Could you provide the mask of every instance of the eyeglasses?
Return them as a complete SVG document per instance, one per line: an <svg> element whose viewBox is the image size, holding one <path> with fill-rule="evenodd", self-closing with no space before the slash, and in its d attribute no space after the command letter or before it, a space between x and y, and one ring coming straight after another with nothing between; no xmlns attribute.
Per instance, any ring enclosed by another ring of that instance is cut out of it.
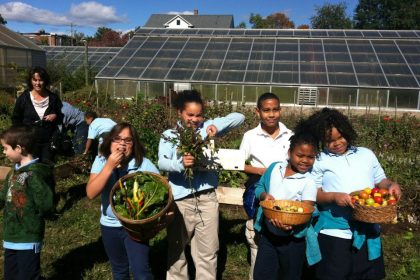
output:
<svg viewBox="0 0 420 280"><path fill-rule="evenodd" d="M123 142L128 145L133 144L133 138L129 137L125 138L122 138L118 136L112 138L112 142L118 143L122 143Z"/></svg>

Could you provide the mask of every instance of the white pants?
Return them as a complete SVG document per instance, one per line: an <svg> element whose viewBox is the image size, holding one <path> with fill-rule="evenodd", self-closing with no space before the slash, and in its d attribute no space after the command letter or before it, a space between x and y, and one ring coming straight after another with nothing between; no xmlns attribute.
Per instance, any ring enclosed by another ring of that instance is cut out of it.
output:
<svg viewBox="0 0 420 280"><path fill-rule="evenodd" d="M253 224L254 224L254 219L250 219L246 221L245 231L245 235L248 243L250 247L250 263L249 280L253 280L253 274L258 248L259 233L255 232Z"/></svg>

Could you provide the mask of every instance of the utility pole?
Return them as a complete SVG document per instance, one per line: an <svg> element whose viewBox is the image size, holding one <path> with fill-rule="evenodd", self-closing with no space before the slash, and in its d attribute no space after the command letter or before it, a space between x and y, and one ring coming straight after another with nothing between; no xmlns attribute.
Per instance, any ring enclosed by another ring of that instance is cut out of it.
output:
<svg viewBox="0 0 420 280"><path fill-rule="evenodd" d="M88 56L88 41L86 39L82 39L84 40L80 40L84 43L85 49L84 59L85 77L85 85L88 86L89 84L89 73Z"/></svg>

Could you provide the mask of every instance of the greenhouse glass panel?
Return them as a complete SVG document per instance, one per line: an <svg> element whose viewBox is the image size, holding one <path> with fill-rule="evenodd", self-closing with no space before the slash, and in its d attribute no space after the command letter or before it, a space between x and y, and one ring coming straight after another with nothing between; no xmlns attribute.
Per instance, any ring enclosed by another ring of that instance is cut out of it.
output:
<svg viewBox="0 0 420 280"><path fill-rule="evenodd" d="M273 71L273 76L272 83L275 84L299 84L299 75L297 71L291 72L285 72L275 71L274 73Z"/></svg>
<svg viewBox="0 0 420 280"><path fill-rule="evenodd" d="M390 92L389 97L389 101L388 106L392 108L394 107L399 108L417 109L418 104L418 90L395 90L391 89Z"/></svg>
<svg viewBox="0 0 420 280"><path fill-rule="evenodd" d="M121 58L117 56L118 57L114 57L114 59L110 61L109 66L116 67L122 67L126 62L126 58Z"/></svg>
<svg viewBox="0 0 420 280"><path fill-rule="evenodd" d="M204 100L215 100L215 85L211 84L191 84L191 88L196 90L200 92Z"/></svg>
<svg viewBox="0 0 420 280"><path fill-rule="evenodd" d="M252 51L270 51L270 52L274 51L275 41L274 39L257 39L257 37L254 41L252 48Z"/></svg>
<svg viewBox="0 0 420 280"><path fill-rule="evenodd" d="M324 63L310 63L302 62L300 65L300 69L301 73L304 72L326 72L325 65Z"/></svg>
<svg viewBox="0 0 420 280"><path fill-rule="evenodd" d="M263 29L262 31L261 29L261 35L264 36L276 36L277 34L277 30L267 30Z"/></svg>
<svg viewBox="0 0 420 280"><path fill-rule="evenodd" d="M247 61L249 57L249 52L235 51L229 51L226 56L226 60L243 60Z"/></svg>
<svg viewBox="0 0 420 280"><path fill-rule="evenodd" d="M158 58L162 58L175 59L179 54L180 50L168 50L162 49L157 53L156 57Z"/></svg>
<svg viewBox="0 0 420 280"><path fill-rule="evenodd" d="M348 63L337 63L327 62L327 67L329 74L342 73L347 73L345 74L351 73L354 77L354 70L352 64Z"/></svg>
<svg viewBox="0 0 420 280"><path fill-rule="evenodd" d="M399 47L404 54L416 54L420 53L420 40L410 41L406 41L396 40L396 42Z"/></svg>
<svg viewBox="0 0 420 280"><path fill-rule="evenodd" d="M252 39L233 39L229 47L229 51L248 51L251 49L252 43Z"/></svg>
<svg viewBox="0 0 420 280"><path fill-rule="evenodd" d="M319 39L314 39L310 40L300 40L300 52L323 52L321 40Z"/></svg>
<svg viewBox="0 0 420 280"><path fill-rule="evenodd" d="M216 29L213 31L213 35L228 35L226 34L230 31L228 30L224 30Z"/></svg>
<svg viewBox="0 0 420 280"><path fill-rule="evenodd" d="M194 59L198 60L201 56L202 55L202 51L196 51L188 50L184 49L181 53L179 57L179 59L185 58Z"/></svg>
<svg viewBox="0 0 420 280"><path fill-rule="evenodd" d="M404 38L418 38L415 32L413 31L398 31L399 35Z"/></svg>
<svg viewBox="0 0 420 280"><path fill-rule="evenodd" d="M187 50L201 51L202 52L205 47L210 39L208 38L190 38L190 39L187 43L184 48L184 51Z"/></svg>
<svg viewBox="0 0 420 280"><path fill-rule="evenodd" d="M332 72L328 73L329 83L332 85L357 85L357 82L354 74L350 75L349 74L337 73L330 73Z"/></svg>
<svg viewBox="0 0 420 280"><path fill-rule="evenodd" d="M411 75L410 69L408 68L406 64L384 64L383 62L382 66L384 73L389 74L402 74Z"/></svg>
<svg viewBox="0 0 420 280"><path fill-rule="evenodd" d="M399 38L398 33L396 31L392 31L388 30L387 31L383 30L381 30L379 31L383 38Z"/></svg>
<svg viewBox="0 0 420 280"><path fill-rule="evenodd" d="M399 53L399 52L395 44L391 41L383 40L385 41L378 41L372 40L372 44L377 54L383 53L384 54L392 54Z"/></svg>
<svg viewBox="0 0 420 280"><path fill-rule="evenodd" d="M324 45L324 49L327 54L329 52L334 53L344 53L342 52L348 53L348 51L345 40L329 40L325 39L324 41L323 39Z"/></svg>
<svg viewBox="0 0 420 280"><path fill-rule="evenodd" d="M357 78L359 82L359 86L364 86L383 87L388 87L388 85L383 75L367 74L363 74L357 73Z"/></svg>
<svg viewBox="0 0 420 280"><path fill-rule="evenodd" d="M231 29L228 34L231 35L237 36L238 35L243 35L245 33L245 29Z"/></svg>
<svg viewBox="0 0 420 280"><path fill-rule="evenodd" d="M294 30L294 36L299 37L309 37L310 35L310 31L308 30Z"/></svg>
<svg viewBox="0 0 420 280"><path fill-rule="evenodd" d="M272 93L273 93L279 97L281 105L282 104L295 104L297 93L297 88L293 87L272 87ZM289 110L288 106L287 108L282 108L282 110Z"/></svg>
<svg viewBox="0 0 420 280"><path fill-rule="evenodd" d="M166 33L169 29L154 29L149 33L152 34L162 34Z"/></svg>
<svg viewBox="0 0 420 280"><path fill-rule="evenodd" d="M133 81L121 80L116 80L113 85L114 88L115 86L113 97L116 98L131 98L135 96L137 89L137 82Z"/></svg>
<svg viewBox="0 0 420 280"><path fill-rule="evenodd" d="M167 68L171 67L174 62L174 60L173 59L161 58L155 58L150 64L148 67L153 68Z"/></svg>
<svg viewBox="0 0 420 280"><path fill-rule="evenodd" d="M189 29L184 29L182 33L182 35L193 35L197 33L198 31L197 29L193 28L187 28Z"/></svg>
<svg viewBox="0 0 420 280"><path fill-rule="evenodd" d="M270 87L268 86L244 86L244 102L256 104L258 97L264 93L270 91Z"/></svg>
<svg viewBox="0 0 420 280"><path fill-rule="evenodd" d="M164 83L148 82L144 83L141 84L145 84L145 97L149 99L157 98L158 97L163 95L164 89Z"/></svg>
<svg viewBox="0 0 420 280"><path fill-rule="evenodd" d="M190 78L193 72L193 70L189 69L174 69L174 68L168 73L167 78L167 79L174 80L190 80Z"/></svg>
<svg viewBox="0 0 420 280"><path fill-rule="evenodd" d="M165 42L166 40L166 38L160 37L148 37L147 41L144 42L142 46L142 49L147 49L156 50L160 49Z"/></svg>
<svg viewBox="0 0 420 280"><path fill-rule="evenodd" d="M244 82L247 83L270 83L271 81L271 71L247 71L246 73Z"/></svg>
<svg viewBox="0 0 420 280"><path fill-rule="evenodd" d="M276 52L275 57L275 61L286 61L297 62L299 57L298 53L296 52Z"/></svg>
<svg viewBox="0 0 420 280"><path fill-rule="evenodd" d="M221 66L223 61L221 60L202 59L199 64L198 66L198 70L204 70L208 69L219 70Z"/></svg>
<svg viewBox="0 0 420 280"><path fill-rule="evenodd" d="M271 72L273 66L272 61L250 61L248 65L247 70L258 70L269 71Z"/></svg>
<svg viewBox="0 0 420 280"><path fill-rule="evenodd" d="M230 61L225 61L225 63L223 65L222 70L246 70L247 62L248 61L232 60Z"/></svg>
<svg viewBox="0 0 420 280"><path fill-rule="evenodd" d="M217 51L213 50L211 51L207 50L204 54L202 58L205 59L216 59L223 60L226 54L226 51Z"/></svg>
<svg viewBox="0 0 420 280"><path fill-rule="evenodd" d="M202 35L209 35L213 33L213 30L211 29L202 29L198 30L197 34Z"/></svg>
<svg viewBox="0 0 420 280"><path fill-rule="evenodd" d="M143 49L142 48L140 49L134 53L133 57L140 57L152 59L156 54L157 52L157 50L153 50L147 49L149 50ZM120 58L120 56L116 56L119 58Z"/></svg>
<svg viewBox="0 0 420 280"><path fill-rule="evenodd" d="M374 30L368 31L363 31L365 30L361 31L363 33L364 37L376 38L380 38L381 36L378 31L372 31Z"/></svg>
<svg viewBox="0 0 420 280"><path fill-rule="evenodd" d="M311 36L314 37L327 37L328 35L326 31L324 30L311 30L310 33L311 31Z"/></svg>
<svg viewBox="0 0 420 280"><path fill-rule="evenodd" d="M238 85L218 85L217 90L217 99L218 101L231 102L242 102L242 86Z"/></svg>
<svg viewBox="0 0 420 280"><path fill-rule="evenodd" d="M405 58L409 64L420 64L420 54L417 54L413 55L405 55Z"/></svg>
<svg viewBox="0 0 420 280"><path fill-rule="evenodd" d="M300 76L300 80L302 84L315 85L328 85L326 73L318 72L301 72Z"/></svg>
<svg viewBox="0 0 420 280"><path fill-rule="evenodd" d="M168 32L167 30L166 34L173 34L178 35L176 34L181 34L184 29L169 29L168 27Z"/></svg>
<svg viewBox="0 0 420 280"><path fill-rule="evenodd" d="M244 77L245 72L241 71L221 71L217 81L230 82L242 82Z"/></svg>
<svg viewBox="0 0 420 280"><path fill-rule="evenodd" d="M117 67L108 65L107 67L102 69L100 73L97 75L100 77L114 77L116 74L120 69L120 67Z"/></svg>
<svg viewBox="0 0 420 280"><path fill-rule="evenodd" d="M390 85L390 86L397 87L407 87L416 88L420 87L412 76L406 75L386 75L387 79Z"/></svg>
<svg viewBox="0 0 420 280"><path fill-rule="evenodd" d="M359 95L358 106L386 107L387 96L387 92L386 90L374 89L360 89L359 91Z"/></svg>
<svg viewBox="0 0 420 280"><path fill-rule="evenodd" d="M197 69L194 74L192 80L203 81L209 81L213 82L216 81L219 71L205 70L199 70Z"/></svg>
<svg viewBox="0 0 420 280"><path fill-rule="evenodd" d="M343 105L348 106L354 106L356 105L357 93L357 89L343 88L330 88L329 93L328 101L328 105L343 106Z"/></svg>
<svg viewBox="0 0 420 280"><path fill-rule="evenodd" d="M274 52L253 52L255 51L251 52L250 60L263 60L272 62L273 60Z"/></svg>
<svg viewBox="0 0 420 280"><path fill-rule="evenodd" d="M281 29L277 31L277 36L282 37L293 37L293 30L285 30Z"/></svg>
<svg viewBox="0 0 420 280"><path fill-rule="evenodd" d="M328 88L325 88L321 87L323 88L318 88L317 105L320 106L327 106L328 104L327 100L328 98Z"/></svg>
<svg viewBox="0 0 420 280"><path fill-rule="evenodd" d="M345 37L345 34L343 30L328 30L328 33L329 37Z"/></svg>
<svg viewBox="0 0 420 280"><path fill-rule="evenodd" d="M298 40L287 40L279 38L278 40L277 38L276 51L278 52L285 51L289 51L298 52Z"/></svg>
<svg viewBox="0 0 420 280"><path fill-rule="evenodd" d="M345 33L347 37L363 37L362 33L360 32L362 31L354 30L345 30Z"/></svg>
<svg viewBox="0 0 420 280"><path fill-rule="evenodd" d="M121 78L127 78L136 79L140 77L140 76L143 72L145 68L143 67L138 67L134 68L124 68L120 71L116 77ZM107 74L101 72L101 75L106 77L107 76L113 76L117 73L113 74L112 73L107 75ZM107 66L106 70L109 69Z"/></svg>
<svg viewBox="0 0 420 280"><path fill-rule="evenodd" d="M142 74L141 78L146 79L163 79L166 75L168 71L168 69L166 68L154 68L148 67L144 73Z"/></svg>
<svg viewBox="0 0 420 280"><path fill-rule="evenodd" d="M124 67L125 68L127 68L146 67L150 61L150 60L146 58L142 58L132 57L134 58L130 59Z"/></svg>
<svg viewBox="0 0 420 280"><path fill-rule="evenodd" d="M323 53L319 53L313 52L309 53L301 52L300 57L300 61L303 62L309 62L320 61L324 61L324 55Z"/></svg>
<svg viewBox="0 0 420 280"><path fill-rule="evenodd" d="M281 63L275 62L273 71L275 72L278 71L291 71L298 72L299 66L297 63Z"/></svg>
<svg viewBox="0 0 420 280"><path fill-rule="evenodd" d="M371 53L359 54L352 53L351 55L352 59L355 64L362 63L366 63L379 64L377 58L374 54Z"/></svg>
<svg viewBox="0 0 420 280"><path fill-rule="evenodd" d="M178 68L193 69L194 69L197 64L197 60L189 59L178 59L174 65L173 67L174 69Z"/></svg>
<svg viewBox="0 0 420 280"><path fill-rule="evenodd" d="M245 32L245 35L250 36L259 36L261 32L261 30L249 29L248 28Z"/></svg>
<svg viewBox="0 0 420 280"><path fill-rule="evenodd" d="M360 40L347 40L348 46L352 55L356 53L368 53L372 54L374 53L372 47L369 42L368 40L364 41Z"/></svg>
<svg viewBox="0 0 420 280"><path fill-rule="evenodd" d="M398 53L396 54L378 54L378 57L382 64L383 63L396 63L405 64L404 58Z"/></svg>
<svg viewBox="0 0 420 280"><path fill-rule="evenodd" d="M348 53L325 53L326 60L332 62L351 62L350 57Z"/></svg>

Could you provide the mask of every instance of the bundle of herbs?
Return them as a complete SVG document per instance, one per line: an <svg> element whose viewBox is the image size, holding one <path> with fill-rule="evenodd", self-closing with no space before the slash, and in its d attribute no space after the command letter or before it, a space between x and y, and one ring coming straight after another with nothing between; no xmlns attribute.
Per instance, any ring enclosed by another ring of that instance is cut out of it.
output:
<svg viewBox="0 0 420 280"><path fill-rule="evenodd" d="M169 137L165 135L161 135L163 139L171 143L175 146L177 146L177 153L180 155L189 154L195 158L194 162L194 166L185 168L184 176L192 181L193 176L193 172L194 168L201 167L200 165L207 160L208 161L207 155L203 151L207 148L211 146L211 141L210 137L206 137L203 139L200 134L200 130L196 129L191 126L182 126L178 124L175 128L172 133L175 136ZM216 151L213 149L215 148L211 149L212 153Z"/></svg>
<svg viewBox="0 0 420 280"><path fill-rule="evenodd" d="M145 219L153 216L161 211L167 204L169 194L168 192L168 188L160 178L151 174L139 172L125 180L119 180L119 186L113 196L113 205L116 212L121 216L128 219L137 220Z"/></svg>

